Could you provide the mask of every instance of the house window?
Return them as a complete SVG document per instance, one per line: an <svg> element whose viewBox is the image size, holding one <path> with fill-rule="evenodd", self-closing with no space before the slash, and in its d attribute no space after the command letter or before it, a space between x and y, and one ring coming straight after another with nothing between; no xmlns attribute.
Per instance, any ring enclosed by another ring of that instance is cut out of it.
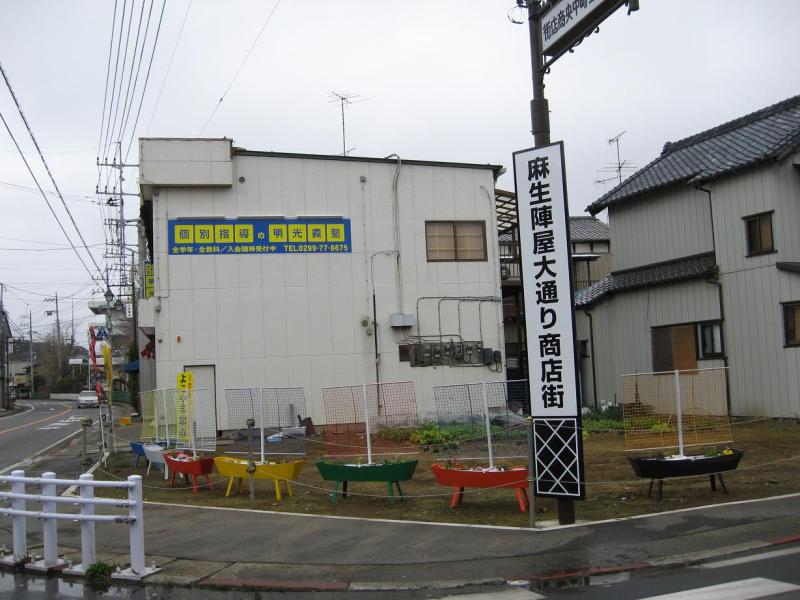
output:
<svg viewBox="0 0 800 600"><path fill-rule="evenodd" d="M785 346L800 346L800 302L792 302L783 305L784 324Z"/></svg>
<svg viewBox="0 0 800 600"><path fill-rule="evenodd" d="M652 328L652 344L653 368L654 372L697 369L697 360L705 360L723 357L721 324L720 320Z"/></svg>
<svg viewBox="0 0 800 600"><path fill-rule="evenodd" d="M766 253L773 252L774 248L772 222L772 212L768 212L746 217L744 219L746 229L747 249L747 256L751 256Z"/></svg>
<svg viewBox="0 0 800 600"><path fill-rule="evenodd" d="M427 258L428 262L455 261L487 261L485 222L481 221L430 221L426 224L426 236Z"/></svg>
<svg viewBox="0 0 800 600"><path fill-rule="evenodd" d="M713 322L697 323L697 355L699 360L714 358L721 358L723 353L722 348L722 340L721 323L717 321Z"/></svg>
<svg viewBox="0 0 800 600"><path fill-rule="evenodd" d="M697 360L695 330L695 324L652 328L652 344L653 370L656 372L697 369Z"/></svg>

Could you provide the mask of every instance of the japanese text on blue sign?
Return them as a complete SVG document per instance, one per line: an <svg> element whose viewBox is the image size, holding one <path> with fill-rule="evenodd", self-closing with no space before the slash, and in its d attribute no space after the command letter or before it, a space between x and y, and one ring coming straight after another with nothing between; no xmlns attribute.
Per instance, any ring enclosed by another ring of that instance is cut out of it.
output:
<svg viewBox="0 0 800 600"><path fill-rule="evenodd" d="M181 219L168 221L169 255L219 255L308 253L351 253L351 228L349 219L329 218L287 219L273 218L251 218L247 219Z"/></svg>

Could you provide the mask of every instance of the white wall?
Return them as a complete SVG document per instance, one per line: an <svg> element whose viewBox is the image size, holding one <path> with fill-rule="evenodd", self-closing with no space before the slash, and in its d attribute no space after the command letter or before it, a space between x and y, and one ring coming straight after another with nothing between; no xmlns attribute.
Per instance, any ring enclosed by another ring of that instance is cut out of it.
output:
<svg viewBox="0 0 800 600"><path fill-rule="evenodd" d="M800 274L778 271L775 265L777 261L800 262L800 171L788 162L749 170L706 187L711 190L717 239L717 257L723 289L726 315L725 334L729 359L732 409L733 414L800 417L800 347L784 348L784 334L781 302L800 301ZM748 257L743 217L772 210L775 253Z"/></svg>
<svg viewBox="0 0 800 600"><path fill-rule="evenodd" d="M667 191L655 192L629 202L624 201L609 208L609 222L611 233L612 258L613 270L622 270L712 251L711 224L707 199L705 194L688 186L674 186Z"/></svg>
<svg viewBox="0 0 800 600"><path fill-rule="evenodd" d="M158 387L173 387L176 373L189 364L216 364L218 421L225 428L224 388L248 386L304 386L310 415L318 422L324 422L321 387L376 381L374 337L367 334L360 320L373 318L369 257L375 252L392 248L392 180L396 167L394 162L380 163L302 158L235 155L232 188L162 188L155 190L154 217L156 292L162 310L155 313ZM414 313L417 299L424 296L500 296L492 170L403 164L399 181L400 224L403 274L403 312ZM167 220L182 217L300 216L338 215L351 219L352 254L300 255L167 256ZM447 367L413 368L398 359L398 346L388 325L389 314L397 312L394 259L380 254L374 260L381 381L415 380L419 408L433 411L432 386L436 384L505 379L504 372L494 373L485 368ZM425 221L440 219L486 220L488 261L473 263L427 263L425 248ZM480 320L476 303L462 305L462 334L466 340L478 340L482 329L484 345L503 350L500 302L482 305ZM422 302L419 316L424 335L438 333L436 302ZM452 334L459 328L455 302L442 306L443 332Z"/></svg>
<svg viewBox="0 0 800 600"><path fill-rule="evenodd" d="M651 328L660 326L720 319L716 286L699 280L695 280L617 294L609 299L589 309L593 317L597 395L599 404L621 402L621 376L625 374L653 371ZM579 312L578 324L579 338L589 340L588 319ZM721 360L698 361L698 368L724 366ZM584 369L591 369L591 358L583 360ZM587 388L591 383L591 378L584 378Z"/></svg>

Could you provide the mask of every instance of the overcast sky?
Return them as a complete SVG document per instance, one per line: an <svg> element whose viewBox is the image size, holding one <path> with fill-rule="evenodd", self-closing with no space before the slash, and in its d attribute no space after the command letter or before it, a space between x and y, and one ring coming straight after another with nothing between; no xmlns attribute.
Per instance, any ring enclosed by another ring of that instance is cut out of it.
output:
<svg viewBox="0 0 800 600"><path fill-rule="evenodd" d="M512 24L506 16L515 0L282 0L203 136L226 136L248 149L327 154L342 152L340 113L328 100L331 90L360 94L360 101L347 108L347 145L355 156L384 156L394 152L407 159L503 164L510 170L512 152L532 146L529 111L531 93L528 27ZM546 79L553 141L564 139L571 214L582 214L585 207L613 185L609 168L616 160L616 149L607 142L622 131L620 157L639 168L655 158L666 141L674 141L800 93L800 71L797 67L800 4L795 0L641 0L641 10L628 17L622 8L570 54L559 59ZM97 173L96 162L114 1L0 0L0 60L83 234L90 246L104 241L100 207L93 202ZM200 133L273 8L275 0L168 0L137 135L194 137ZM82 333L88 320L87 300L97 289L69 247L40 195L17 187L34 185L4 128L0 127L0 279L7 286L4 301L15 325L31 309L36 332L45 333L55 317L45 316L45 295L73 297L77 327ZM7 90L0 81L0 110L26 152L34 150ZM164 77L188 6L188 18L168 78ZM52 189L36 154L27 156L41 182ZM126 190L135 191L136 170L129 170ZM514 189L510 172L499 180L499 187ZM62 316L70 317L71 299L60 304ZM129 198L128 217L135 217L136 198ZM92 247L99 263L102 258L102 245ZM163 0L155 0L154 24ZM54 205L63 222L69 225L63 210ZM136 143L129 162L136 162Z"/></svg>

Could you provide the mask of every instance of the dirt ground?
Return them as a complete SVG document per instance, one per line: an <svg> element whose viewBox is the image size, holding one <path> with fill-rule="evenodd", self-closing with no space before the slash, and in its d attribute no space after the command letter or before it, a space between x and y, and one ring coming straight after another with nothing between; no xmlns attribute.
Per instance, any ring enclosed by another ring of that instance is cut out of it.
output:
<svg viewBox="0 0 800 600"><path fill-rule="evenodd" d="M332 504L329 493L334 483L321 480L314 462L325 455L324 437L318 436L305 441L296 441L281 451L305 453L306 465L298 480L292 484L294 495L276 503L272 482L255 481L256 499L249 500L246 483L243 494L225 498L226 480L213 473L214 490L202 486L196 496L185 482L169 489L160 472L152 471L145 479L145 500L302 513L443 522L527 526L528 514L520 512L512 489L467 490L462 507L449 509L450 489L438 486L429 467L432 463L454 457L467 464L489 464L486 460L472 462L466 459L486 457L486 442L467 442L454 449L420 451L412 448L385 458L406 459L419 458L419 464L412 480L401 484L406 498L393 504L388 503L385 483L350 483L350 497ZM586 500L575 502L578 521L616 518L674 509L800 492L800 423L792 421L764 421L737 422L732 428L736 442L730 446L745 450L738 470L724 474L729 493L711 492L707 476L665 480L663 501L647 497L649 480L637 479L626 459L623 436L617 432L591 433L584 443L586 486ZM493 445L497 465L525 465L526 438L522 436ZM98 478L125 477L131 474L143 474L143 468L131 469L130 454L121 452L109 460L108 469L96 472ZM552 499L536 498L537 521L552 521L557 518L556 502ZM241 444L219 447L224 451L244 450ZM287 461L303 457L286 454ZM339 459L343 462L357 462L355 458Z"/></svg>

